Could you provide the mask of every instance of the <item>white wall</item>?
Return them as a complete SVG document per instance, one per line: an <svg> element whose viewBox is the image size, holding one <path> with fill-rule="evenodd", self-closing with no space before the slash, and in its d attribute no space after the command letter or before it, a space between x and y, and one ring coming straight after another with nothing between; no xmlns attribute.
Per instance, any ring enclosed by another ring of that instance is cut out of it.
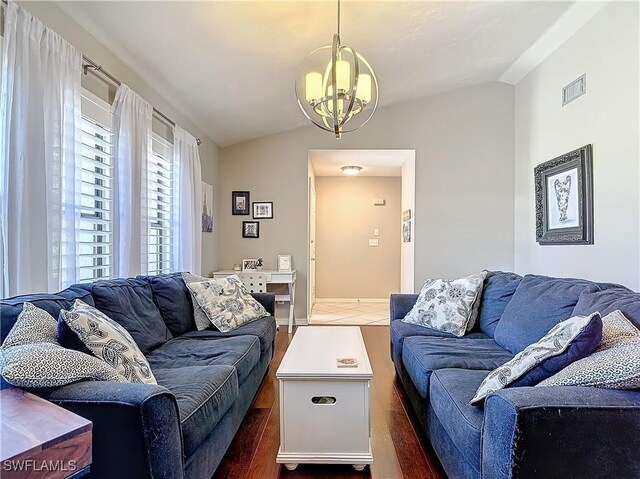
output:
<svg viewBox="0 0 640 479"><path fill-rule="evenodd" d="M401 208L402 212L409 210L411 211L411 242L401 242L401 265L400 292L405 293L414 293L415 289L414 279L415 273L415 240L414 236L416 211L415 196L415 155L404 163L402 167L401 188Z"/></svg>
<svg viewBox="0 0 640 479"><path fill-rule="evenodd" d="M400 290L401 243L400 232L401 196L401 178L397 176L318 176L315 181L317 197L316 244L316 298L378 298L387 299L389 295ZM384 206L374 205L374 199L385 199ZM378 247L369 246L369 239L378 239ZM374 229L378 229L378 236L374 236Z"/></svg>
<svg viewBox="0 0 640 479"><path fill-rule="evenodd" d="M264 256L266 268L274 268L277 254L291 253L298 273L296 316L302 318L306 317L308 252L307 239L307 213L308 153L314 149L412 149L416 151L416 200L414 221L415 261L414 283L419 289L425 278L465 275L483 268L513 270L514 122L513 86L499 83L489 83L409 103L381 108L366 127L336 140L332 135L312 126L297 129L221 149L219 204L220 268L229 268L244 258ZM252 201L274 201L274 219L261 221L260 239L241 239L241 222L248 217L231 215L231 194L232 190L250 190Z"/></svg>
<svg viewBox="0 0 640 479"><path fill-rule="evenodd" d="M218 165L219 147L201 130L182 114L173 104L170 98L165 98L154 89L154 85L148 84L84 29L59 8L54 2L46 1L20 1L19 4L38 18L91 59L102 65L108 71L139 94L155 107L168 116L194 136L201 138L202 143L199 149L202 169L202 180L214 185L214 206L217 210L219 204ZM217 227L217 211L214 215L214 234L203 233L202 246L202 274L208 274L217 269L218 232Z"/></svg>
<svg viewBox="0 0 640 479"><path fill-rule="evenodd" d="M517 85L515 97L515 140L516 150L515 181L515 270L519 273L537 273L558 276L569 276L622 283L636 290L640 289L640 173L639 138L640 133L639 60L639 3L612 2ZM594 245L562 246L539 246L535 240L534 166L589 143L593 144L594 186ZM561 106L561 88L584 73L587 77L587 93L565 107Z"/></svg>

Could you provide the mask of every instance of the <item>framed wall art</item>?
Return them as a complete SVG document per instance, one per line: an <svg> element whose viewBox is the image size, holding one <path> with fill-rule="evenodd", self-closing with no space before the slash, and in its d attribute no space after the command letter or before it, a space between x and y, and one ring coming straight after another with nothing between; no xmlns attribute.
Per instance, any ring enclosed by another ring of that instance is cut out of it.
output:
<svg viewBox="0 0 640 479"><path fill-rule="evenodd" d="M542 245L572 245L593 244L593 179L592 146L587 145L548 161L537 166L534 170L536 214L536 241Z"/></svg>
<svg viewBox="0 0 640 479"><path fill-rule="evenodd" d="M254 219L273 219L273 202L252 202L253 216Z"/></svg>
<svg viewBox="0 0 640 479"><path fill-rule="evenodd" d="M259 228L260 224L256 221L242 221L242 238L259 238Z"/></svg>
<svg viewBox="0 0 640 479"><path fill-rule="evenodd" d="M232 191L232 215L250 215L250 191Z"/></svg>
<svg viewBox="0 0 640 479"><path fill-rule="evenodd" d="M205 182L202 182L202 193L203 197L202 206L202 232L211 233L213 232L213 186Z"/></svg>

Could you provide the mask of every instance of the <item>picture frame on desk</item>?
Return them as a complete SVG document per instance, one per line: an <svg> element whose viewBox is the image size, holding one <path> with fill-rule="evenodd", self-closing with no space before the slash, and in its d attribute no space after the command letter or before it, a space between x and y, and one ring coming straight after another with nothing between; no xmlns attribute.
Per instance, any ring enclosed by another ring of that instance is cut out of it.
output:
<svg viewBox="0 0 640 479"><path fill-rule="evenodd" d="M278 255L277 264L279 273L280 272L291 272L292 270L292 256L290 255Z"/></svg>
<svg viewBox="0 0 640 479"><path fill-rule="evenodd" d="M242 272L252 272L257 271L257 258L253 258L255 259L243 259L242 262Z"/></svg>

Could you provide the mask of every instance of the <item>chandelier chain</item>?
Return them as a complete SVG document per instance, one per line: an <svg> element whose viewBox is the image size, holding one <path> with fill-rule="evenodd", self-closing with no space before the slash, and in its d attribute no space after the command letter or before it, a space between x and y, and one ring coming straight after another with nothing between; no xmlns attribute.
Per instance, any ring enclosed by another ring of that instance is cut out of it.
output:
<svg viewBox="0 0 640 479"><path fill-rule="evenodd" d="M339 37L340 35L341 15L341 5L340 0L338 0L337 3L337 31Z"/></svg>

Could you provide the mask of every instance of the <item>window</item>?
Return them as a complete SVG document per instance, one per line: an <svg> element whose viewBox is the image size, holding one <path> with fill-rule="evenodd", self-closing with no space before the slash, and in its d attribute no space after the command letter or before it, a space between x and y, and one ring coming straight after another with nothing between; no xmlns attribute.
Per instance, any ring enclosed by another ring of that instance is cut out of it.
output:
<svg viewBox="0 0 640 479"><path fill-rule="evenodd" d="M87 90L82 90L82 154L81 158L82 180L80 203L80 237L78 249L78 282L86 282L110 278L112 274L112 227L113 213L112 209L113 179L113 140L111 130L111 118L110 105Z"/></svg>
<svg viewBox="0 0 640 479"><path fill-rule="evenodd" d="M149 253L148 266L148 274L152 275L173 272L172 244L175 239L172 224L175 214L173 210L174 205L173 194L174 188L173 179L173 145L155 132L152 139L152 152L149 162L148 180L149 184L149 215L148 248Z"/></svg>

